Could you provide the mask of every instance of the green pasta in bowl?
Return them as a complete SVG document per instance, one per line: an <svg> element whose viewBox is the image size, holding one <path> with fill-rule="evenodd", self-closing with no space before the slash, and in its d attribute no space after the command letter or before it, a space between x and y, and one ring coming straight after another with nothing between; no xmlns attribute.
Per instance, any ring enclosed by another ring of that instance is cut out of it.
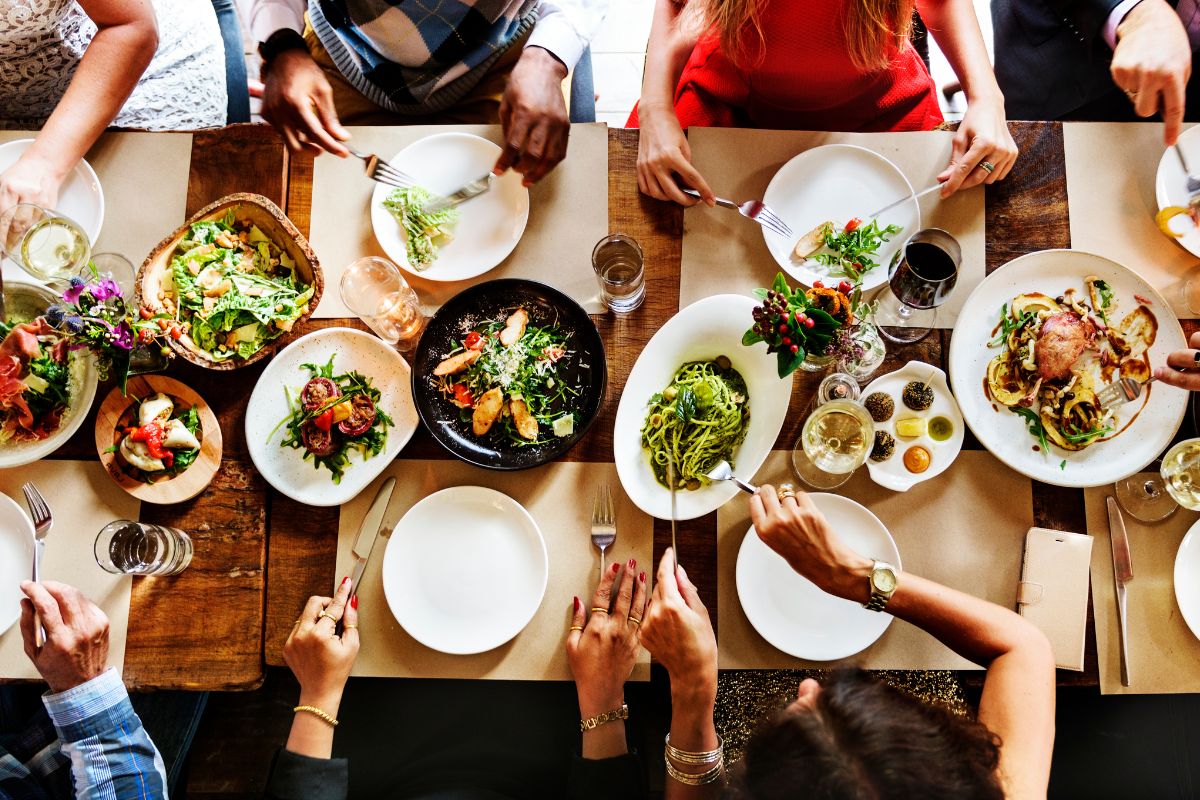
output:
<svg viewBox="0 0 1200 800"><path fill-rule="evenodd" d="M750 419L749 395L745 380L724 355L713 360L686 362L675 373L670 384L650 398L649 407L641 433L641 446L649 452L651 468L659 484L669 489L668 461L673 462L677 489L697 490L709 484L708 474L722 459L734 465L734 452L746 437Z"/></svg>

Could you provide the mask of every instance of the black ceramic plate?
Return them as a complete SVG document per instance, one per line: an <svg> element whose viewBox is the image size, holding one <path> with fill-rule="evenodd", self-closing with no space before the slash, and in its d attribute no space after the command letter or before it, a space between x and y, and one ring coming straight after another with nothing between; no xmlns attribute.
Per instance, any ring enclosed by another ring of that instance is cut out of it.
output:
<svg viewBox="0 0 1200 800"><path fill-rule="evenodd" d="M597 329L585 311L568 296L544 284L518 279L502 279L474 285L452 298L433 316L417 347L412 366L413 395L420 418L435 440L453 455L470 464L497 470L517 470L539 466L558 458L582 438L598 414L605 392L607 375L604 345ZM434 383L433 369L450 353L475 326L495 320L502 320L522 306L530 313L532 325L557 324L566 336L568 354L558 364L560 378L579 391L562 410L576 412L574 434L537 444L517 445L508 440L500 421L483 437L474 436L469 417L464 421L462 411L441 394Z"/></svg>

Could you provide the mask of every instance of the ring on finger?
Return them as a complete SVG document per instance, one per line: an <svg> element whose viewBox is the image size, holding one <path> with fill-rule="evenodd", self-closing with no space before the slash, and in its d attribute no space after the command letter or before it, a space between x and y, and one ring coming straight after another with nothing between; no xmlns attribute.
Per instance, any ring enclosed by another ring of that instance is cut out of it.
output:
<svg viewBox="0 0 1200 800"><path fill-rule="evenodd" d="M1126 89L1124 91L1127 96L1131 101L1135 101L1139 92Z"/></svg>
<svg viewBox="0 0 1200 800"><path fill-rule="evenodd" d="M991 161L984 161L980 162L978 166L983 169L990 174L995 170L995 165L990 162Z"/></svg>
<svg viewBox="0 0 1200 800"><path fill-rule="evenodd" d="M585 627L578 625L572 625L569 630L574 632L575 631L583 632L584 628Z"/></svg>
<svg viewBox="0 0 1200 800"><path fill-rule="evenodd" d="M332 615L326 610L322 610L318 616L316 621L319 622L323 618L327 618L331 620L336 626L338 619Z"/></svg>
<svg viewBox="0 0 1200 800"><path fill-rule="evenodd" d="M358 625L353 623L348 623L343 626L344 630L354 630L358 628Z"/></svg>
<svg viewBox="0 0 1200 800"><path fill-rule="evenodd" d="M1197 365L1200 365L1200 349L1193 352L1194 363Z"/></svg>
<svg viewBox="0 0 1200 800"><path fill-rule="evenodd" d="M782 483L777 490L777 495L780 500L796 497L795 487L789 483Z"/></svg>
<svg viewBox="0 0 1200 800"><path fill-rule="evenodd" d="M607 608L599 607L591 607L591 613L598 613L607 614L609 613Z"/></svg>
<svg viewBox="0 0 1200 800"><path fill-rule="evenodd" d="M634 616L630 614L629 621L639 627L642 623L642 619Z"/></svg>

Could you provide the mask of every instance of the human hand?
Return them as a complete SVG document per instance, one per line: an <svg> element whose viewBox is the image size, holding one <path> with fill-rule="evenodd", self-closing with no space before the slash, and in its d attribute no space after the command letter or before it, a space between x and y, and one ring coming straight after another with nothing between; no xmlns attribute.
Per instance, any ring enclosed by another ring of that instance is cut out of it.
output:
<svg viewBox="0 0 1200 800"><path fill-rule="evenodd" d="M1185 27L1175 10L1164 0L1141 0L1123 19L1117 29L1117 41L1110 67L1114 82L1129 98L1139 116L1148 117L1161 110L1165 124L1164 139L1166 146L1174 145L1181 131L1185 108L1185 93L1191 70L1192 58L1191 47Z"/></svg>
<svg viewBox="0 0 1200 800"><path fill-rule="evenodd" d="M1190 349L1180 350L1169 353L1166 360L1167 366L1155 369L1154 374L1155 379L1167 384L1191 391L1200 391L1200 332L1192 334L1188 342Z"/></svg>
<svg viewBox="0 0 1200 800"><path fill-rule="evenodd" d="M704 202L711 206L715 206L715 195L703 177L690 162L690 147L673 109L669 107L661 110L642 104L639 108L639 140L637 166L639 191L658 200L670 200L684 206L692 206L702 201L684 194L676 180L677 174L685 184L699 192Z"/></svg>
<svg viewBox="0 0 1200 800"><path fill-rule="evenodd" d="M670 674L672 695L700 706L715 703L717 676L717 647L715 635L708 612L682 566L676 564L674 552L669 547L660 562L653 594L645 615L641 633L642 643Z"/></svg>
<svg viewBox="0 0 1200 800"><path fill-rule="evenodd" d="M333 598L317 596L310 597L285 644L283 652L285 662L295 675L301 686L300 704L314 706L336 716L346 682L359 649L357 595L351 598L352 583L348 577L343 579ZM343 633L338 637L336 630L338 621L343 624Z"/></svg>
<svg viewBox="0 0 1200 800"><path fill-rule="evenodd" d="M565 65L544 48L534 46L525 48L513 70L503 96L499 112L506 143L492 171L499 176L511 168L524 175L523 184L528 187L547 175L566 156L570 124L561 84L568 74Z"/></svg>
<svg viewBox="0 0 1200 800"><path fill-rule="evenodd" d="M940 196L945 198L959 190L973 187L982 183L990 184L1005 178L1011 170L1018 154L1018 149L1006 123L1003 97L998 94L972 99L953 139L951 159L947 167L936 178L942 185ZM994 167L990 172L984 167L984 162Z"/></svg>
<svg viewBox="0 0 1200 800"><path fill-rule="evenodd" d="M340 124L333 102L332 89L323 71L307 51L296 49L280 52L271 62L263 85L261 114L280 134L289 148L296 152L306 151L316 155L326 151L343 158L350 152L342 143L350 138L349 132Z"/></svg>
<svg viewBox="0 0 1200 800"><path fill-rule="evenodd" d="M579 598L574 598L573 627L567 638L568 662L576 683L582 717L588 718L620 707L624 701L623 688L635 664L641 647L639 633L649 596L645 572L637 573L637 561L631 558L626 564L614 603L613 589L622 566L615 562L603 575L591 600L591 613L587 612ZM597 608L608 609L608 613L600 612Z"/></svg>
<svg viewBox="0 0 1200 800"><path fill-rule="evenodd" d="M750 500L751 519L758 536L769 547L784 558L793 569L827 593L865 603L869 600L868 581L873 561L848 548L832 530L807 493L801 492L781 500L774 486L764 484Z"/></svg>
<svg viewBox="0 0 1200 800"><path fill-rule="evenodd" d="M20 626L25 652L54 693L59 693L83 684L102 674L108 667L109 621L104 612L74 587L54 581L33 582L25 580L20 587L26 598L22 600ZM46 642L40 649L35 644L35 609L46 632Z"/></svg>
<svg viewBox="0 0 1200 800"><path fill-rule="evenodd" d="M58 194L62 183L70 167L65 170L59 166L28 151L10 167L0 174L0 213L19 203L31 203L47 209L54 209L58 201Z"/></svg>

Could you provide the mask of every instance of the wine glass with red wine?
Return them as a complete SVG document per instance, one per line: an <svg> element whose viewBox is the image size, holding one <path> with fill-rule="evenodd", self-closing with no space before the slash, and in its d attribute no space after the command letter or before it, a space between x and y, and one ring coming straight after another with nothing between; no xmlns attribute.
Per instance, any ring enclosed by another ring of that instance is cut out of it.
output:
<svg viewBox="0 0 1200 800"><path fill-rule="evenodd" d="M882 293L875 315L875 324L882 335L895 342L912 343L924 338L931 330L936 319L937 308L946 300L955 287L961 260L960 244L945 230L930 228L914 233L892 259L889 269L889 292Z"/></svg>

